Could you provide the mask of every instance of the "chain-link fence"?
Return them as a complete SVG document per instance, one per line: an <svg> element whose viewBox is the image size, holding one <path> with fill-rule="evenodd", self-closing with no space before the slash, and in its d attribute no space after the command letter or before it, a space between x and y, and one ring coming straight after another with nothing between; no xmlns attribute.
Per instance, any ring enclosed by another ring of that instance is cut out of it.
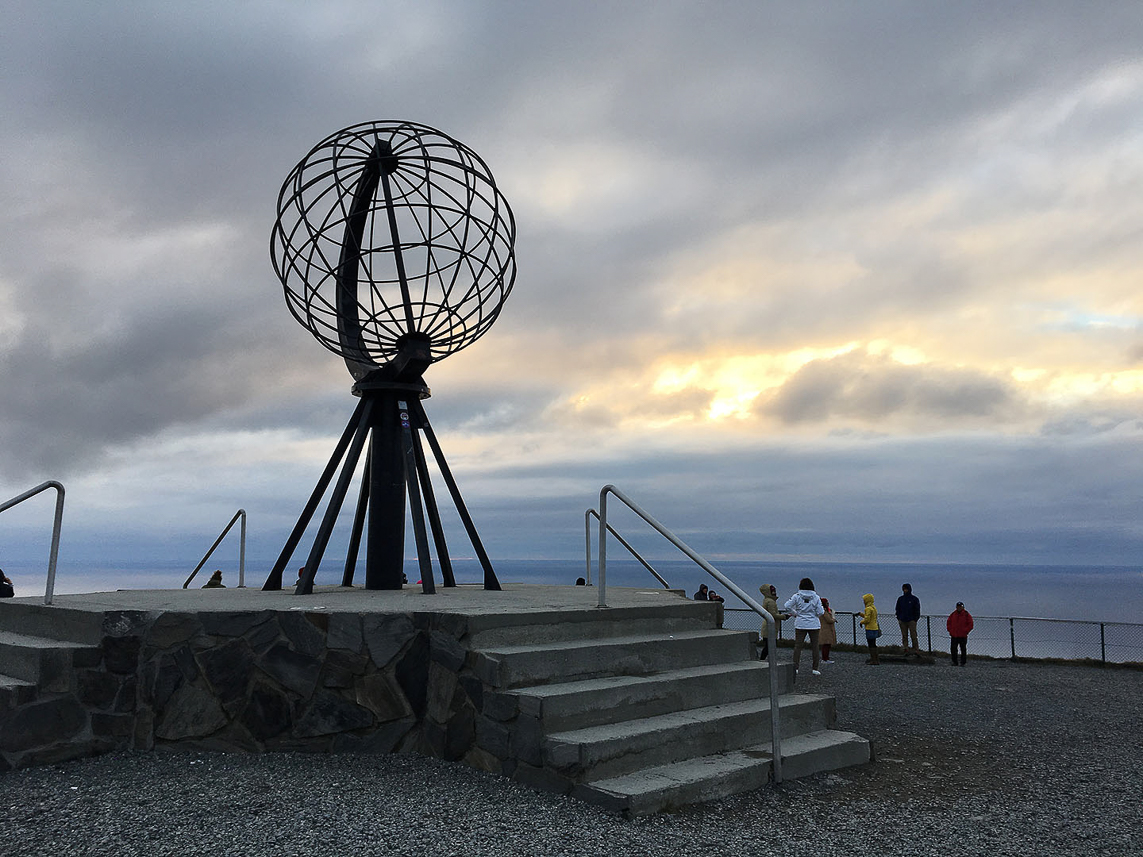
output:
<svg viewBox="0 0 1143 857"><path fill-rule="evenodd" d="M1092 660L1107 663L1133 663L1143 665L1143 624L1016 617L974 617L974 627L968 638L969 655L1006 658ZM920 647L934 653L949 653L950 641L944 616L922 616L917 626ZM864 629L858 624L860 614L835 612L838 643L866 647ZM725 608L724 627L737 630L756 630L762 623L757 615L745 608ZM878 643L881 647L899 644L899 626L894 617L881 618L882 636ZM779 638L792 636L793 620L779 623Z"/></svg>

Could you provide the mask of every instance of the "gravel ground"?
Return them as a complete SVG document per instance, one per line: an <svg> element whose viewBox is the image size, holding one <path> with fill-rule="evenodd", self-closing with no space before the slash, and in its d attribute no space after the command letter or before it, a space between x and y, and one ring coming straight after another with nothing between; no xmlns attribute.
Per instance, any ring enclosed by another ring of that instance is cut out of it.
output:
<svg viewBox="0 0 1143 857"><path fill-rule="evenodd" d="M839 726L872 739L877 759L869 765L794 781L671 814L624 821L568 798L538 793L500 778L426 758L282 755L246 756L194 753L124 754L0 775L0 854L5 855L379 855L689 855L1060 855L1143 855L1139 798L1143 791L1143 671L976 660L959 669L939 658L932 664L866 666L862 655L837 652L821 677L800 679L799 689L837 696Z"/></svg>

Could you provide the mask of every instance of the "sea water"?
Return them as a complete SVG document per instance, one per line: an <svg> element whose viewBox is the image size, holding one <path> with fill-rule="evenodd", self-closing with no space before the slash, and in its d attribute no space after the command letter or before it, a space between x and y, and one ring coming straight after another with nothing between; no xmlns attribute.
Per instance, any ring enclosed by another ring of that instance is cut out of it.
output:
<svg viewBox="0 0 1143 857"><path fill-rule="evenodd" d="M909 583L925 614L946 617L960 600L974 616L1029 617L1110 622L1143 623L1143 568L1082 566L779 562L714 561L712 565L756 599L760 584L774 584L781 604L797 590L801 578L810 577L818 593L828 598L835 612L861 611L863 593L873 593L880 613L890 618L903 583ZM153 562L61 561L57 569L55 592L59 594L113 591L119 589L179 589L197 564L196 560L167 559ZM588 574L584 559L493 560L500 582L570 585ZM719 583L690 560L650 561L671 586L693 593L702 582L719 591ZM18 596L42 594L46 583L47 561L4 563L3 570L14 581ZM607 558L608 586L660 586L647 570L634 560ZM238 585L237 559L229 558L205 565L189 586L202 586L216 567L222 569L227 586ZM480 564L475 559L455 559L453 565L458 583L481 583L484 577ZM245 585L260 588L273 561L247 559ZM327 559L318 571L318 584L341 583L342 563ZM407 560L405 570L411 584L421 577L416 560ZM364 563L360 563L356 583L364 584ZM727 606L742 606L726 591ZM594 584L599 578L594 560L590 572ZM296 569L285 577L289 585L296 575ZM434 576L439 583L439 567L433 562Z"/></svg>
<svg viewBox="0 0 1143 857"><path fill-rule="evenodd" d="M797 590L800 580L808 576L838 615L838 641L864 644L862 632L851 615L862 610L864 593L873 593L882 619L883 646L900 640L893 608L905 582L922 602L921 647L942 653L949 646L944 620L961 600L977 622L970 638L970 653L999 657L1061 658L1143 662L1143 570L1129 567L870 563L776 562L763 560L714 562L714 566L756 600L760 584L774 584L780 605ZM54 592L61 595L122 589L178 589L186 583L198 560L169 559L155 562L59 562ZM590 577L585 560L495 560L493 564L501 583L574 585L578 577ZM721 585L691 560L655 560L650 563L671 586L692 594L702 582L718 591ZM46 582L46 562L7 562L3 567L20 596L43 595ZM618 556L607 563L607 586L657 587L661 586L640 563ZM758 630L761 623L731 592L721 592L726 598L725 628ZM188 585L197 588L207 581L215 568L222 569L226 586L239 585L238 558L219 559L206 565ZM453 566L458 584L481 584L484 570L475 559L454 559ZM247 560L244 585L261 588L273 560ZM319 568L317 584L339 584L342 577L342 563L330 558ZM406 560L405 571L411 587L421 578L417 561ZM297 566L292 563L285 584L293 584ZM590 573L592 583L598 584L598 569L593 561ZM364 570L361 562L355 583L364 584ZM440 567L433 563L434 579L440 584Z"/></svg>

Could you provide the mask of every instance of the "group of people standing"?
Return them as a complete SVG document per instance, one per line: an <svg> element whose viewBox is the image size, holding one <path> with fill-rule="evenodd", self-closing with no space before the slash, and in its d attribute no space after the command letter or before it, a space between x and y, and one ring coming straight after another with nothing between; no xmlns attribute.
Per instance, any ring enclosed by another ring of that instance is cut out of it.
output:
<svg viewBox="0 0 1143 857"><path fill-rule="evenodd" d="M812 675L820 675L820 663L830 663L830 649L836 642L836 618L827 600L817 595L811 578L802 578L799 589L779 611L776 586L764 583L759 589L763 597L762 607L773 616L776 623L794 617L794 671L799 671L801 652L807 638L812 652ZM916 625L921 617L920 600L913 594L911 584L902 584L902 595L897 599L895 610L906 655L921 656ZM955 610L949 615L946 625L951 641L951 661L953 665L965 665L967 657L967 638L973 627L973 619L962 602L957 602ZM864 606L859 615L859 623L865 632L869 657L865 663L878 666L880 662L877 641L882 635L873 593L863 595ZM763 627L761 658L767 658L768 641Z"/></svg>
<svg viewBox="0 0 1143 857"><path fill-rule="evenodd" d="M807 577L800 581L798 591L787 600L782 610L777 609L777 588L771 584L764 584L759 588L763 598L762 607L773 616L776 622L793 617L795 630L794 643L794 660L795 672L799 671L802 648L808 640L812 655L812 675L820 675L820 663L832 663L829 657L831 647L836 643L835 617L827 599L820 598L814 589L813 581ZM768 641L763 628L761 658L768 657Z"/></svg>

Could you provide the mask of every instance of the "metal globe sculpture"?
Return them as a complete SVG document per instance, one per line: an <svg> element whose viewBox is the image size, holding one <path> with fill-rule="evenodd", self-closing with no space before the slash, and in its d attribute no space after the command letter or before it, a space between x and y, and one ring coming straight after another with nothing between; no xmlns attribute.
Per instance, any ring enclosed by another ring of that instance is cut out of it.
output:
<svg viewBox="0 0 1143 857"><path fill-rule="evenodd" d="M366 589L399 589L403 578L406 495L411 516L424 592L435 592L428 535L430 529L444 585L456 585L420 436L426 438L484 571L485 589L501 588L420 401L431 395L421 375L429 365L473 343L494 323L515 281L515 221L485 162L468 147L434 128L410 122L372 122L347 127L320 141L289 174L281 190L269 249L291 313L326 348L343 357L355 381L353 391L361 400L263 588L280 590L284 571L335 475L339 476L294 591L309 594L361 454L369 445L341 584L351 586L362 538L366 540Z"/></svg>
<svg viewBox="0 0 1143 857"><path fill-rule="evenodd" d="M398 358L405 336L425 336L434 362L471 344L491 327L513 286L515 226L512 213L484 161L464 144L432 128L411 122L374 122L351 126L326 137L293 169L280 192L270 254L291 312L325 347L345 358L355 378Z"/></svg>

